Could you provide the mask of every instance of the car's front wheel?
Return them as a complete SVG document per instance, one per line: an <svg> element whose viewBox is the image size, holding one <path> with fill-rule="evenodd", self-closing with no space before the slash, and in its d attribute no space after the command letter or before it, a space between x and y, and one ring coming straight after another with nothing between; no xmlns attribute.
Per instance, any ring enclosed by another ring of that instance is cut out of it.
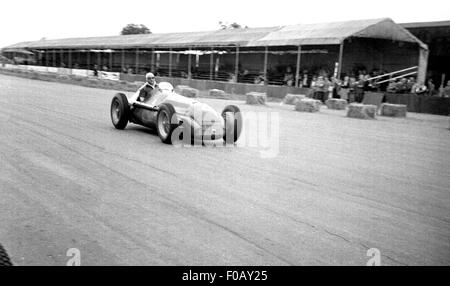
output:
<svg viewBox="0 0 450 286"><path fill-rule="evenodd" d="M166 103L159 106L159 109L157 115L157 120L156 125L157 133L163 143L172 144L172 134L174 130L179 126L175 122L173 116L176 116L174 107L170 104Z"/></svg>
<svg viewBox="0 0 450 286"><path fill-rule="evenodd" d="M123 129L127 126L129 119L130 113L130 109L129 105L128 100L125 94L121 93L117 93L112 100L111 105L110 111L111 115L111 119L113 124L116 129Z"/></svg>
<svg viewBox="0 0 450 286"><path fill-rule="evenodd" d="M234 143L238 140L241 133L242 125L242 115L240 110L237 106L233 105L227 105L222 112L222 116L224 120L224 133L223 138L225 143Z"/></svg>

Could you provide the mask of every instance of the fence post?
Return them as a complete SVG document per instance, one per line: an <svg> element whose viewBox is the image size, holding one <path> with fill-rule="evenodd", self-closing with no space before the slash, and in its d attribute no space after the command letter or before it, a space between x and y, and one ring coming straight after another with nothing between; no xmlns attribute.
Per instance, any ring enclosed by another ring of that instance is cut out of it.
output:
<svg viewBox="0 0 450 286"><path fill-rule="evenodd" d="M112 73L113 69L113 50L111 50L111 52L109 54L109 71L111 71Z"/></svg>
<svg viewBox="0 0 450 286"><path fill-rule="evenodd" d="M68 51L68 68L72 69L70 68L72 68L72 51L70 48Z"/></svg>
<svg viewBox="0 0 450 286"><path fill-rule="evenodd" d="M268 58L268 46L265 47L264 60L264 67L263 69L264 83L266 86L268 82L267 77Z"/></svg>
<svg viewBox="0 0 450 286"><path fill-rule="evenodd" d="M90 70L90 51L88 48L87 53L86 59L87 61L87 70Z"/></svg>
<svg viewBox="0 0 450 286"><path fill-rule="evenodd" d="M121 50L121 72L123 72L125 68L125 51L123 47ZM127 70L126 72L128 72Z"/></svg>
<svg viewBox="0 0 450 286"><path fill-rule="evenodd" d="M239 47L237 44L236 49L235 66L235 80L236 84L238 82L239 66Z"/></svg>
<svg viewBox="0 0 450 286"><path fill-rule="evenodd" d="M172 75L172 48L169 48L169 69L168 74L169 72L169 77L173 76Z"/></svg>
<svg viewBox="0 0 450 286"><path fill-rule="evenodd" d="M344 45L344 41L343 39L340 45L339 54L338 68L337 79L340 79L341 77L342 68L343 60L343 53Z"/></svg>
<svg viewBox="0 0 450 286"><path fill-rule="evenodd" d="M214 48L212 47L211 46L210 62L210 80L213 80L213 64L214 54L213 52Z"/></svg>
<svg viewBox="0 0 450 286"><path fill-rule="evenodd" d="M139 74L139 48L136 48L136 52L135 65L135 73L138 74Z"/></svg>
<svg viewBox="0 0 450 286"><path fill-rule="evenodd" d="M192 62L191 61L191 49L189 46L188 61L188 79L191 79L192 78L191 69Z"/></svg>
<svg viewBox="0 0 450 286"><path fill-rule="evenodd" d="M297 54L296 70L295 83L295 87L298 87L299 85L300 77L300 73L301 55L301 47L299 44Z"/></svg>

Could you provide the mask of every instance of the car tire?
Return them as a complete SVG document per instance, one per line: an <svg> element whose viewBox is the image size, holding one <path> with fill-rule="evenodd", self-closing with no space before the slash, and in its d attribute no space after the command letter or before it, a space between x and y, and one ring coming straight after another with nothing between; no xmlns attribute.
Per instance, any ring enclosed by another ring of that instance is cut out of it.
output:
<svg viewBox="0 0 450 286"><path fill-rule="evenodd" d="M124 130L127 125L129 120L130 114L130 109L129 105L128 100L125 94L121 93L117 93L112 99L110 111L112 123L116 129Z"/></svg>
<svg viewBox="0 0 450 286"><path fill-rule="evenodd" d="M12 264L8 255L2 245L0 243L0 266L11 266L14 264Z"/></svg>
<svg viewBox="0 0 450 286"><path fill-rule="evenodd" d="M160 105L157 115L156 125L157 133L163 143L168 144L172 144L172 133L178 126L172 119L176 112L172 104L166 103Z"/></svg>
<svg viewBox="0 0 450 286"><path fill-rule="evenodd" d="M242 127L242 115L240 110L237 106L233 105L227 105L222 112L222 117L224 120L224 133L223 137L224 143L234 143L238 140L241 133ZM227 138L227 132L228 128L232 128L233 133L233 137L231 138ZM227 113L231 113L232 115L232 122L229 122L229 117L227 117Z"/></svg>

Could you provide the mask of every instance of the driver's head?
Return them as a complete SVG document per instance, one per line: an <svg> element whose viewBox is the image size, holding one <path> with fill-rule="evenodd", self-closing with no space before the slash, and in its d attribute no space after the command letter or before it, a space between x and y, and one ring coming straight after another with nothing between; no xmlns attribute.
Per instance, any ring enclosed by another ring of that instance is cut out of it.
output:
<svg viewBox="0 0 450 286"><path fill-rule="evenodd" d="M150 73L147 73L145 77L146 77L147 84L148 82L150 85L154 85L155 83L155 77L153 73L149 72Z"/></svg>

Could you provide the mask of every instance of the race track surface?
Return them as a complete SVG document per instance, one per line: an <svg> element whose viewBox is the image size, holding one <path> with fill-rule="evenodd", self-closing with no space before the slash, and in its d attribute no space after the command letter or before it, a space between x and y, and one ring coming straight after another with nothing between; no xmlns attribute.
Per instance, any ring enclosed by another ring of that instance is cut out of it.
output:
<svg viewBox="0 0 450 286"><path fill-rule="evenodd" d="M376 248L381 252L381 265L450 265L450 135L448 117L409 113L406 119L380 117L376 120L346 119L344 111L323 110L315 114L294 112L293 107L270 103L268 107L255 107L236 102L208 99L201 100L220 110L229 103L238 104L244 113L249 111L278 112L280 120L279 153L272 158L263 158L261 149L243 144L231 148L211 147L178 148L163 144L154 132L132 124L122 131L114 129L110 121L109 108L114 91L24 79L0 75L0 243L6 248L15 265L66 265L68 248L80 249L81 265L366 265L368 248Z"/></svg>

